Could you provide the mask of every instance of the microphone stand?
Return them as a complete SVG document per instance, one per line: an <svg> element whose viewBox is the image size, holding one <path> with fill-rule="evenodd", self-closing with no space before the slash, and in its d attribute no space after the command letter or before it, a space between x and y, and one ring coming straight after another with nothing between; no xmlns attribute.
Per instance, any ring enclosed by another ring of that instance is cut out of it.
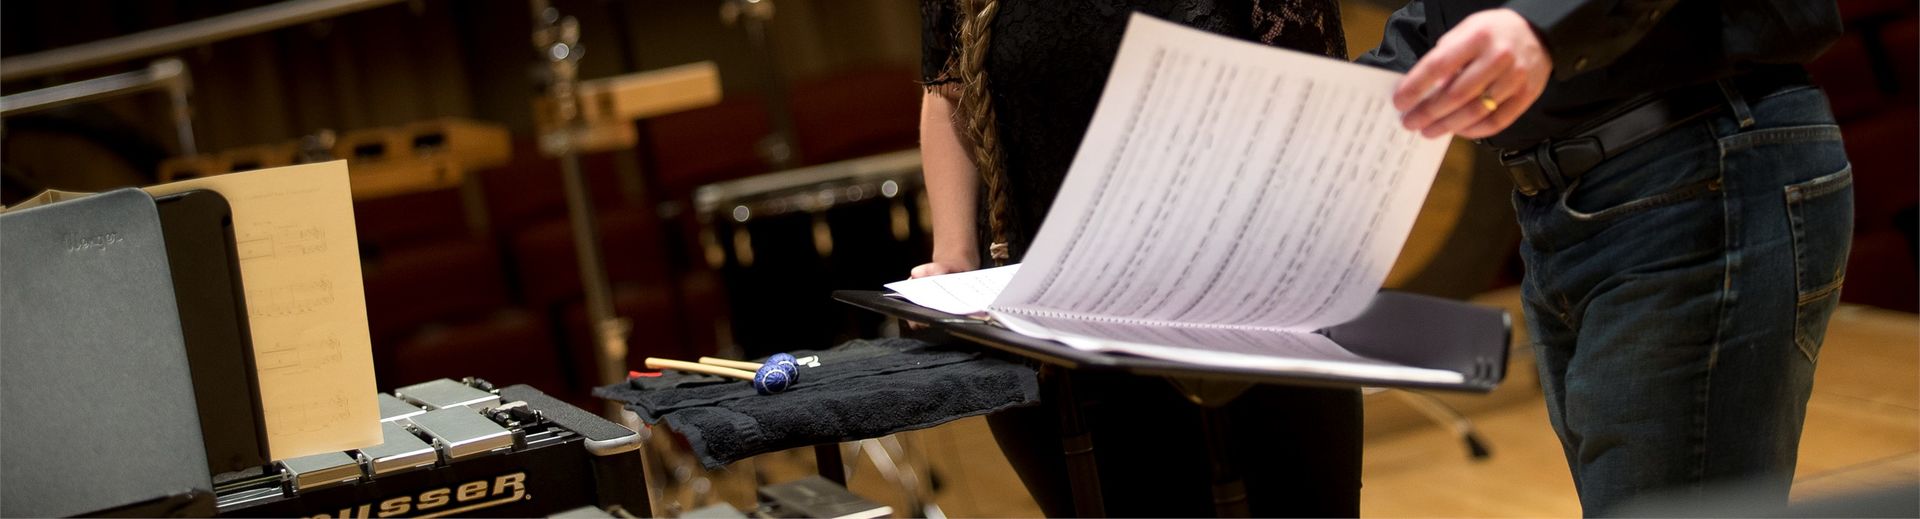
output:
<svg viewBox="0 0 1920 519"><path fill-rule="evenodd" d="M534 22L533 41L536 50L545 61L544 95L552 104L556 118L551 130L539 135L539 145L546 154L559 157L565 194L584 294L590 333L599 367L599 385L619 383L624 380L628 350L627 337L632 324L614 314L611 291L601 252L600 235L594 209L580 165L581 144L579 138L586 128L579 101L578 63L582 54L578 21L570 16L563 16L545 0L530 0ZM618 413L617 407L610 403L609 413Z"/></svg>

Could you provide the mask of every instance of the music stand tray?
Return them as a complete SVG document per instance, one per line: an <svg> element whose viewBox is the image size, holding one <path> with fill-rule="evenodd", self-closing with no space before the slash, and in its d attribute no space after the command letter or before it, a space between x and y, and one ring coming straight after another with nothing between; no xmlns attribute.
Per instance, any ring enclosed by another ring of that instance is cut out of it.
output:
<svg viewBox="0 0 1920 519"><path fill-rule="evenodd" d="M984 320L950 314L922 307L888 292L843 290L833 293L836 300L891 317L923 325L956 338L1038 361L1055 374L1046 391L1061 404L1062 441L1072 482L1076 514L1083 517L1104 516L1091 437L1079 415L1080 399L1076 398L1072 374L1077 371L1122 373L1168 379L1200 407L1214 474L1215 510L1223 517L1248 515L1245 493L1227 439L1227 421L1223 406L1253 385L1267 384L1346 388L1375 387L1490 393L1505 377L1511 333L1511 320L1505 311L1462 302L1395 291L1381 291L1361 315L1350 321L1318 332L1356 354L1413 367L1440 369L1461 373L1465 379L1459 383L1437 383L1315 373L1299 373L1198 365L1167 360L1084 351L1053 341L1024 336Z"/></svg>

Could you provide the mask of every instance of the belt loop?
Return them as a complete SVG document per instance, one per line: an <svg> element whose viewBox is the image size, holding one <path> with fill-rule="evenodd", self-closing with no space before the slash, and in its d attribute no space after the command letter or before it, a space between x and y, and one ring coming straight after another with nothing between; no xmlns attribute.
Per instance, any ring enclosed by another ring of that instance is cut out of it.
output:
<svg viewBox="0 0 1920 519"><path fill-rule="evenodd" d="M1716 82L1727 100L1739 124L1739 128L1744 130L1754 126L1756 122L1746 101L1739 91L1733 84L1731 79L1721 79Z"/></svg>
<svg viewBox="0 0 1920 519"><path fill-rule="evenodd" d="M1553 188L1560 189L1566 188L1568 185L1561 173L1559 165L1554 157L1552 141L1546 141L1535 147L1534 152L1541 176L1544 183Z"/></svg>

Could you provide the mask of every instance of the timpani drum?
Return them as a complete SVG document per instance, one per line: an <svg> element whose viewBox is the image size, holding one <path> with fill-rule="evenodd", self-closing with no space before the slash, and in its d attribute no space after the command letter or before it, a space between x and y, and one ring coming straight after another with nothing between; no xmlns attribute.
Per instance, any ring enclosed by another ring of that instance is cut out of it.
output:
<svg viewBox="0 0 1920 519"><path fill-rule="evenodd" d="M918 150L907 150L702 186L695 193L695 206L701 225L701 240L708 263L722 274L728 295L735 342L751 357L804 348L824 348L851 338L876 336L881 321L832 302L831 291L843 289L878 289L882 284L906 278L911 268L929 258L930 240Z"/></svg>

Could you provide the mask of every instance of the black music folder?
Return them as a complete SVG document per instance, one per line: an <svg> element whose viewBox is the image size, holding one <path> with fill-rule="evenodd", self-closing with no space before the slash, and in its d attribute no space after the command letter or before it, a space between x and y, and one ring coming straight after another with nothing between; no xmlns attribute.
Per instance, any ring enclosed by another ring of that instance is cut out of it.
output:
<svg viewBox="0 0 1920 519"><path fill-rule="evenodd" d="M230 206L221 194L206 190L195 190L156 197L184 341L187 349L210 474L221 474L266 465L270 457L256 374Z"/></svg>
<svg viewBox="0 0 1920 519"><path fill-rule="evenodd" d="M941 312L912 303L890 293L875 291L838 291L833 296L844 303L923 325L958 338L1065 368L1120 372L1180 379L1240 381L1257 383L1333 387L1385 387L1477 392L1490 392L1505 378L1510 340L1510 318L1504 311L1441 298L1391 291L1379 292L1357 318L1317 331L1348 352L1384 363L1408 367L1448 371L1461 374L1460 382L1435 382L1306 371L1285 371L1189 363L1166 359L1082 350L1057 342L1022 335L986 320Z"/></svg>
<svg viewBox="0 0 1920 519"><path fill-rule="evenodd" d="M60 203L0 213L0 361L0 459L0 516L70 516L212 488L197 407L160 217L153 199L138 189L122 189Z"/></svg>

